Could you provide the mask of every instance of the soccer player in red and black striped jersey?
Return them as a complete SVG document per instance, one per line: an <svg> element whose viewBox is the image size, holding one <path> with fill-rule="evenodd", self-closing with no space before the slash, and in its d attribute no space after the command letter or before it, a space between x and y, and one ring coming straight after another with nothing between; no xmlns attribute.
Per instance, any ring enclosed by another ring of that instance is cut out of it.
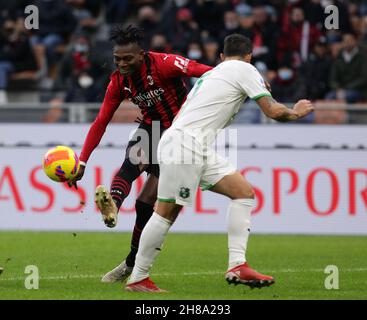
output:
<svg viewBox="0 0 367 320"><path fill-rule="evenodd" d="M80 155L81 167L76 178L68 185L77 187L76 182L82 178L86 164L92 152L98 145L114 113L122 101L127 99L138 105L143 116L139 127L134 136L129 142L126 150L125 159L119 171L113 179L110 192L103 186L97 186L95 201L102 214L105 224L110 227L114 227L117 222L118 211L122 203L129 193L133 182L144 171L148 173L148 178L135 204L137 216L131 242L131 251L122 263L103 277L102 282L113 282L125 280L131 272L134 265L140 237L142 230L154 211L153 206L156 200L159 171L159 166L156 160L156 150L160 137L164 130L171 126L173 120L186 98L187 90L181 77L198 77L213 68L180 56L172 54L157 53L143 50L139 42L143 39L143 31L131 26L125 29L121 26L116 26L112 29L110 40L114 42L113 56L117 69L111 76L101 108L88 133ZM158 126L158 136L154 136L155 132L154 128L157 120Z"/></svg>

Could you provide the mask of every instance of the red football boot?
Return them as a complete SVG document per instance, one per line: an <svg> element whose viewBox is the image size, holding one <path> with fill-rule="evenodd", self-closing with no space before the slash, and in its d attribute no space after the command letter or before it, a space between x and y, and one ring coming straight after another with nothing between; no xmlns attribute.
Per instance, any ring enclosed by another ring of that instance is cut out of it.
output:
<svg viewBox="0 0 367 320"><path fill-rule="evenodd" d="M231 269L226 272L225 278L229 284L234 283L235 285L240 284L244 284L249 286L252 288L256 287L259 288L266 286L269 286L275 282L273 277L261 274L249 267L249 266L246 262L242 264L235 267Z"/></svg>
<svg viewBox="0 0 367 320"><path fill-rule="evenodd" d="M125 288L126 291L133 292L146 292L159 293L168 292L165 290L161 289L155 285L155 284L149 277L140 281L132 283L127 284Z"/></svg>

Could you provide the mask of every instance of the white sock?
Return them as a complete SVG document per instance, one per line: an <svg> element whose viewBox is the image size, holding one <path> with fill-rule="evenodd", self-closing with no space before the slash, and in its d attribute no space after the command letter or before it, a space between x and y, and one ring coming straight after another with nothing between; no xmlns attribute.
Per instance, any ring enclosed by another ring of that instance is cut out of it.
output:
<svg viewBox="0 0 367 320"><path fill-rule="evenodd" d="M228 238L229 260L228 268L230 269L247 261L245 257L248 239L250 231L251 212L254 205L254 199L236 199L232 200L228 208L227 215Z"/></svg>
<svg viewBox="0 0 367 320"><path fill-rule="evenodd" d="M136 257L135 264L131 275L128 281L128 284L140 281L148 277L149 275L149 271L155 259L159 253L165 238L172 224L172 222L162 217L158 214L155 211L144 228L139 242L139 249Z"/></svg>

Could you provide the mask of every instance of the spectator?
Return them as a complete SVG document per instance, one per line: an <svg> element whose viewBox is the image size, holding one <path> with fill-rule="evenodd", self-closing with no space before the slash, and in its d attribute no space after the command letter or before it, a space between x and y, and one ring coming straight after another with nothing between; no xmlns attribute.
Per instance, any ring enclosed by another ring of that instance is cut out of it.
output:
<svg viewBox="0 0 367 320"><path fill-rule="evenodd" d="M6 20L2 26L0 33L0 103L6 103L7 99L6 90L10 74L18 73L26 71L37 71L37 66L35 58L27 36L23 31L16 28L16 22L13 20Z"/></svg>
<svg viewBox="0 0 367 320"><path fill-rule="evenodd" d="M199 0L195 9L195 13L194 15L196 20L199 24L200 29L208 32L210 36L218 36L218 30L223 30L224 26L223 19L223 12L232 9L232 5L228 1L222 0L208 0L202 1Z"/></svg>
<svg viewBox="0 0 367 320"><path fill-rule="evenodd" d="M67 42L68 38L76 26L76 22L70 8L65 4L63 0L38 0L33 3L39 8L39 30L32 30L33 34L31 38L32 45L35 47L36 56L38 60L38 64L42 67L43 72L47 77L49 68L55 64L58 55L56 50L57 46L66 42Z"/></svg>
<svg viewBox="0 0 367 320"><path fill-rule="evenodd" d="M302 8L298 7L294 7L291 11L290 16L290 23L284 26L282 33L278 42L278 61L283 61L286 59L291 59L292 68L298 68L302 62L306 62L310 51L321 35L321 33L319 29L305 20L304 12Z"/></svg>
<svg viewBox="0 0 367 320"><path fill-rule="evenodd" d="M74 101L81 102L101 102L103 99L104 92L111 72L113 68L112 63L108 63L109 59L104 54L100 54L98 48L93 48L89 39L86 34L81 33L74 36L71 42L70 47L64 55L60 63L57 77L55 83L55 89L66 89L66 95L63 101L68 102Z"/></svg>
<svg viewBox="0 0 367 320"><path fill-rule="evenodd" d="M124 19L128 14L129 1L113 0L104 0L105 6L105 12L106 22L109 24L113 24L118 23Z"/></svg>
<svg viewBox="0 0 367 320"><path fill-rule="evenodd" d="M176 18L176 22L174 27L169 34L170 34L170 41L172 44L173 48L176 52L183 53L187 47L190 42L195 41L200 41L200 32L199 27L197 23L193 18L192 12L186 8L181 8L177 11Z"/></svg>
<svg viewBox="0 0 367 320"><path fill-rule="evenodd" d="M241 33L240 23L239 21L239 17L235 11L230 10L225 12L223 17L224 25L224 30L220 33L219 43L223 43L225 37L230 34L233 33Z"/></svg>
<svg viewBox="0 0 367 320"><path fill-rule="evenodd" d="M330 30L325 33L325 36L327 40L329 51L330 49L331 57L334 59L336 59L339 55L342 48L342 36L339 30Z"/></svg>
<svg viewBox="0 0 367 320"><path fill-rule="evenodd" d="M78 78L74 79L74 94L68 72L61 76L60 72L69 68L65 60L67 56L72 57L70 50L65 51L70 40L70 35L77 31L93 31L93 40L100 39L98 46L98 56L105 56L102 50L110 23L135 19L147 34L145 48L159 52L179 52L190 56L206 64L214 66L220 62L219 53L222 49L218 43L222 38L230 33L237 32L245 35L253 41L253 64L261 66L271 76L269 80L274 85L283 88L278 70L285 64L291 69L296 82L306 82L307 96L313 99L328 98L342 98L348 101L356 101L367 98L367 87L355 88L363 83L363 76L356 77L355 81L344 80L350 72L349 65L358 70L354 65L367 50L367 4L362 0L176 0L142 0L136 1L100 0L0 0L0 25L9 20L19 31L19 24L23 25L24 6L31 3L37 5L40 11L40 30L30 30L28 37L32 36L32 48L24 49L27 45L27 35L24 31L19 33L18 45L7 42L6 26L0 32L0 99L5 96L5 89L9 79L14 79L31 65L29 74L37 74L37 69L42 68L42 74L56 80L55 88L61 85L69 94L62 99L75 99L80 101L86 98L84 89L78 83ZM326 30L324 24L325 15L324 6L335 4L339 10L339 30ZM355 41L360 43L360 48L348 52L343 36L346 32L352 32L356 35ZM342 87L330 88L329 77L334 79L338 74L338 86L344 81ZM14 58L22 49L30 53L27 57ZM89 52L88 57L103 64L102 59L94 57ZM348 73L340 72L338 68L348 66ZM5 59L5 53L10 48L16 55L8 55ZM317 41L322 34L326 35L327 47L324 40ZM103 70L98 65L97 69L103 74ZM37 64L34 65L34 51ZM333 72L327 71L333 65ZM360 74L364 74L364 69L360 69ZM81 83L87 84L84 77ZM45 96L52 94L45 92Z"/></svg>
<svg viewBox="0 0 367 320"><path fill-rule="evenodd" d="M177 12L181 9L188 9L192 13L197 7L195 2L190 0L164 0L165 4L162 8L161 13L162 18L160 22L161 27L163 31L167 36L171 45L174 38L174 31L176 27L177 17Z"/></svg>
<svg viewBox="0 0 367 320"><path fill-rule="evenodd" d="M356 35L358 40L362 40L363 38L363 17L359 8L357 4L349 4L349 18L351 26L352 33Z"/></svg>
<svg viewBox="0 0 367 320"><path fill-rule="evenodd" d="M343 36L343 48L337 59L333 61L330 77L330 86L332 91L327 94L326 99L339 99L344 100L349 103L354 103L366 98L367 84L367 58L365 53L359 47L355 35L350 33L348 33Z"/></svg>
<svg viewBox="0 0 367 320"><path fill-rule="evenodd" d="M153 36L151 41L150 44L150 50L156 52L166 53L170 53L172 50L172 49L165 35L160 33L158 33Z"/></svg>
<svg viewBox="0 0 367 320"><path fill-rule="evenodd" d="M306 19L311 25L315 25L318 29L322 30L324 27L325 16L323 7L321 4L322 0L311 0L309 1L304 1L303 5L301 6L303 7Z"/></svg>
<svg viewBox="0 0 367 320"><path fill-rule="evenodd" d="M301 75L305 82L307 91L306 96L309 99L314 100L323 99L329 90L328 83L332 60L331 59L326 38L322 36L316 44L309 57L308 61L302 64L299 70L299 74Z"/></svg>
<svg viewBox="0 0 367 320"><path fill-rule="evenodd" d="M303 81L293 69L289 65L285 64L281 64L277 72L275 79L271 82L271 86L272 94L276 100L281 101L285 103L292 103L306 97L306 88Z"/></svg>
<svg viewBox="0 0 367 320"><path fill-rule="evenodd" d="M208 37L201 42L203 42L204 58L203 62L201 63L212 66L216 66L220 62L219 55L219 46L217 42L214 38L210 37Z"/></svg>
<svg viewBox="0 0 367 320"><path fill-rule="evenodd" d="M104 92L109 80L109 75L113 69L111 60L105 56L104 52L92 47L91 41L86 33L77 33L72 38L72 40L59 65L57 76L54 85L54 90L63 90L63 94L59 94L50 101L51 108L46 113L43 118L43 122L63 122L66 118L61 106L65 103L71 102L88 103L100 102L103 100Z"/></svg>
<svg viewBox="0 0 367 320"><path fill-rule="evenodd" d="M190 60L194 60L200 63L205 64L207 63L206 58L205 60L203 49L200 43L196 42L191 42L188 46L186 53L186 55ZM192 78L184 79L184 81L188 89L190 90L194 85L197 80L197 78L191 77Z"/></svg>
<svg viewBox="0 0 367 320"><path fill-rule="evenodd" d="M94 0L65 0L66 4L71 7L73 15L77 22L77 27L74 32L82 32L80 31L94 33L98 26L98 16L100 12L100 1Z"/></svg>
<svg viewBox="0 0 367 320"><path fill-rule="evenodd" d="M143 47L147 49L148 48L152 38L160 30L159 23L158 14L155 9L151 6L142 6L138 11L138 23L139 27L143 29L145 34L145 38L143 43Z"/></svg>
<svg viewBox="0 0 367 320"><path fill-rule="evenodd" d="M191 42L188 46L186 54L189 59L194 60L198 62L203 63L202 61L204 61L204 57L203 50L199 42Z"/></svg>
<svg viewBox="0 0 367 320"><path fill-rule="evenodd" d="M272 70L276 70L277 65L276 58L276 48L277 40L279 36L279 29L276 24L272 22L267 9L263 6L258 6L253 9L254 22L255 22L254 26L253 51L253 62L262 61L266 64L268 68Z"/></svg>
<svg viewBox="0 0 367 320"><path fill-rule="evenodd" d="M251 39L253 42L254 38L254 24L255 22L254 17L252 12L252 8L248 5L244 4L241 4L236 6L235 10L239 17L239 21L240 27L241 28L240 33Z"/></svg>

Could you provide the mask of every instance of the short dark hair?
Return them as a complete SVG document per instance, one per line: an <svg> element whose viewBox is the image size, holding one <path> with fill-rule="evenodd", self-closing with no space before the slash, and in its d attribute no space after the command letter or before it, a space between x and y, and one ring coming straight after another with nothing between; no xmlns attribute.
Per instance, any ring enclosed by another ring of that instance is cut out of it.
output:
<svg viewBox="0 0 367 320"><path fill-rule="evenodd" d="M110 41L111 41L116 45L126 45L132 43L136 43L140 46L141 46L141 42L144 38L144 35L143 30L138 28L131 25L130 25L126 28L122 27L124 26L120 24L113 26L110 33Z"/></svg>
<svg viewBox="0 0 367 320"><path fill-rule="evenodd" d="M243 35L239 34L231 34L226 37L224 41L224 55L228 57L231 56L242 56L253 53L252 52L252 44L251 40Z"/></svg>

